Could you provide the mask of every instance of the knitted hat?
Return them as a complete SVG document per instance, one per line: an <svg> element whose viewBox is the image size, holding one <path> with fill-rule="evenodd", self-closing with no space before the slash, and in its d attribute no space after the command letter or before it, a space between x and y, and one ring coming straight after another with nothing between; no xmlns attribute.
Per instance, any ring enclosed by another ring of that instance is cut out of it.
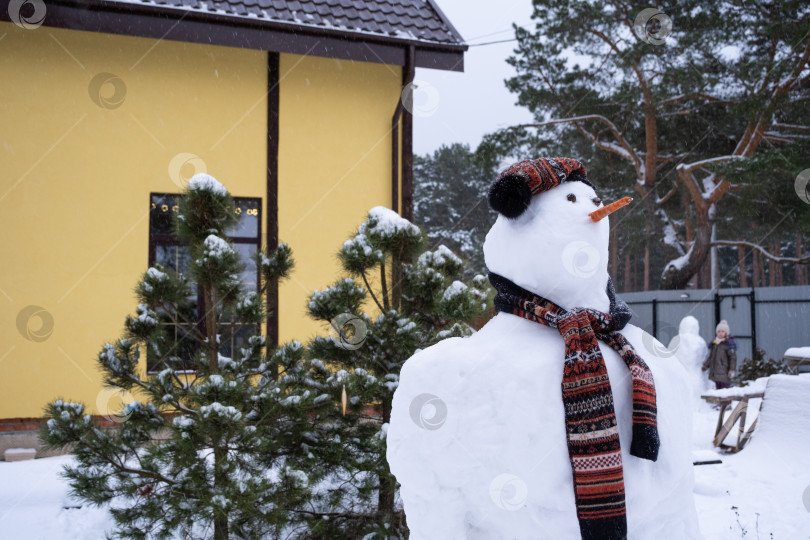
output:
<svg viewBox="0 0 810 540"><path fill-rule="evenodd" d="M716 333L720 331L724 331L727 336L730 332L728 322L725 320L721 320L716 327Z"/></svg>
<svg viewBox="0 0 810 540"><path fill-rule="evenodd" d="M533 160L523 160L511 166L502 172L490 188L488 198L490 206L498 212L508 218L515 218L522 214L528 206L532 196L551 189L567 181L580 181L593 188L594 186L588 181L585 168L579 161L571 158L541 158Z"/></svg>

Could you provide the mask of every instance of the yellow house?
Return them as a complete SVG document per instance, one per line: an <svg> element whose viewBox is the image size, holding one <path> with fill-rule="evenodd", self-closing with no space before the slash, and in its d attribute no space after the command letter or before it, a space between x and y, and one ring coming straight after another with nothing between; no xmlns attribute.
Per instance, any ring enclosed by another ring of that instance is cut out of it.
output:
<svg viewBox="0 0 810 540"><path fill-rule="evenodd" d="M10 0L0 13L0 223L3 231L0 265L0 453L9 446L32 445L44 403L63 395L95 409L103 389L95 358L103 343L121 336L125 316L135 310L133 288L142 272L152 263L181 264L182 250L161 225L190 176L204 171L220 180L236 199L242 221L233 234L238 249L247 256L261 244L289 243L297 265L293 277L268 297L279 315L265 329L271 341L305 340L320 330L305 315L305 298L338 276L335 251L374 205L386 205L410 218L412 193L412 123L409 91L416 67L462 71L465 44L433 0L104 0Z"/></svg>

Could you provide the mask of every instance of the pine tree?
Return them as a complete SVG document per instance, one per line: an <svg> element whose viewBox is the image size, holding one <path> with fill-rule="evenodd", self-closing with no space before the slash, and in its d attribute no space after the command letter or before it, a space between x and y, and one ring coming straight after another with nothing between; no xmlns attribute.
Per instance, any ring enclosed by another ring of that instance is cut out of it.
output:
<svg viewBox="0 0 810 540"><path fill-rule="evenodd" d="M312 377L308 382L322 394L324 400L343 398L345 410L333 407L333 413L321 425L317 452L320 488L316 490L307 522L312 538L404 538L407 531L396 496L396 482L389 469L385 455L387 426L390 419L392 399L403 363L418 350L447 337L468 335L473 331L468 323L487 310L486 279L479 275L466 284L458 280L462 270L462 261L443 245L432 251L423 251L424 239L420 229L387 208L375 207L354 236L345 242L338 254L343 268L348 275L327 289L313 292L308 305L309 315L329 325L332 335L313 338L308 348Z"/></svg>
<svg viewBox="0 0 810 540"><path fill-rule="evenodd" d="M644 215L643 259L647 285L671 290L688 286L718 245L738 247L744 239L758 247L782 233L767 223L773 215L788 239L802 230L778 212L784 208L792 216L802 216L803 202L790 191L799 172L807 167L801 156L806 155L808 72L810 68L810 9L805 1L789 0L750 3L741 0L649 2L645 0L533 0L535 25L514 28L517 47L510 61L517 73L506 85L518 97L518 103L529 108L536 122L488 137L485 145L507 153L524 150L522 157L536 155L533 147L585 158L592 178L602 180L597 173L609 161L617 163L626 188L635 191L637 199L630 211L640 208ZM591 159L572 143L571 134L592 147L595 159ZM745 227L728 217L726 208L745 211ZM765 222L757 232L747 225L752 220ZM780 196L769 196L776 186Z"/></svg>
<svg viewBox="0 0 810 540"><path fill-rule="evenodd" d="M48 405L41 437L48 448L70 449L77 462L63 471L77 497L92 504L110 506L118 538L137 538L177 536L214 539L271 537L278 534L289 521L289 509L303 505L310 497L305 461L309 458L302 441L320 406L299 380L304 376L304 349L297 341L269 351L259 329L269 316L264 299L268 286L287 276L293 265L290 249L285 244L258 252L255 262L261 270L258 290L247 291L238 277L243 265L225 233L235 221L233 200L223 186L209 175L194 176L180 202L176 231L181 242L188 244L192 261L187 275L158 266L147 269L135 290L139 303L136 316L126 316L124 337L103 346L97 360L106 384L121 394L130 393L138 399L116 413L118 428L101 429L81 404L58 399ZM202 290L204 317L189 315L189 290ZM183 326L194 347L181 346L170 327L161 321ZM222 354L223 345L234 334L245 334L229 359ZM141 348L160 371L143 375ZM191 375L177 368L194 366Z"/></svg>
<svg viewBox="0 0 810 540"><path fill-rule="evenodd" d="M495 166L478 161L468 145L456 143L449 146L442 146L431 155L414 156L414 222L423 227L432 245L443 244L464 258L463 276L470 278L477 274L486 272L482 247L485 236L497 216L489 207L487 200L488 189L497 175Z"/></svg>

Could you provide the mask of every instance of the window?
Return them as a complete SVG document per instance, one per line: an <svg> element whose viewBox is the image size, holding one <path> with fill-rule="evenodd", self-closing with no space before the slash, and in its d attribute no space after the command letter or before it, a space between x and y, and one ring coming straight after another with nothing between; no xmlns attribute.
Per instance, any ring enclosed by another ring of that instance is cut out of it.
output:
<svg viewBox="0 0 810 540"><path fill-rule="evenodd" d="M176 272L187 272L191 264L189 247L180 242L173 230L173 219L179 210L177 204L180 194L152 193L150 200L149 267L159 263ZM234 198L235 212L239 218L237 223L226 232L244 265L240 278L246 290L257 289L259 274L254 259L261 245L261 198ZM176 356L180 358L180 364L170 366L180 370L194 370L190 359L199 351L198 342L191 337L196 329L205 334L204 305L202 288L192 283L189 290L189 307L179 314L176 323L167 316L161 317L163 324L172 327ZM225 327L221 333L221 343L220 354L229 357L242 346L250 335L254 335L259 330L253 325L235 325ZM158 371L164 367L154 355L153 351L147 350L147 371Z"/></svg>

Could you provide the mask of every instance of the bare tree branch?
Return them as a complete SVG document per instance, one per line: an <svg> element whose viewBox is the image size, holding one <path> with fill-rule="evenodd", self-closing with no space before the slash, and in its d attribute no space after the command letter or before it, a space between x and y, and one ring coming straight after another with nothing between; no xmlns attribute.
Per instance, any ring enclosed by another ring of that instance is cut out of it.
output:
<svg viewBox="0 0 810 540"><path fill-rule="evenodd" d="M776 256L770 253L760 246L751 242L743 241L715 241L711 243L711 247L747 247L757 251L765 257L775 262L781 263L810 264L810 255L798 258L796 257L788 257Z"/></svg>
<svg viewBox="0 0 810 540"><path fill-rule="evenodd" d="M716 102L722 104L729 105L738 103L737 101L729 100L713 96L700 92L694 92L694 93L676 96L659 102L659 105L663 106L681 102L688 99L701 99L708 102Z"/></svg>
<svg viewBox="0 0 810 540"><path fill-rule="evenodd" d="M585 115L569 118L559 119L533 124L523 124L516 127L544 127L542 126L564 123L575 123L587 120L596 120L606 124L618 142L619 146L613 144L598 140L595 135L591 134L594 139L594 144L601 144L600 148L610 151L628 160L638 169L642 167L642 161L638 154L625 139L618 128L612 121L601 115Z"/></svg>

